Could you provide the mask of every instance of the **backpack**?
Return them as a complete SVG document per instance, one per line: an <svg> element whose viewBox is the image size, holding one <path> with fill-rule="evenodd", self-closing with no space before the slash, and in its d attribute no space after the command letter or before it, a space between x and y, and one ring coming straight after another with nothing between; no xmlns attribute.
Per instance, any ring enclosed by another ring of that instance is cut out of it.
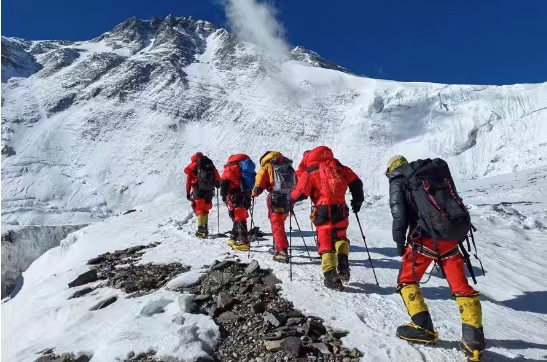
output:
<svg viewBox="0 0 547 362"><path fill-rule="evenodd" d="M320 164L318 170L320 177L320 182L321 186L320 190L321 198L325 199L328 204L337 204L341 203L341 199L345 200L345 196L348 186L347 182L343 176L339 172L339 163L335 160L328 160Z"/></svg>
<svg viewBox="0 0 547 362"><path fill-rule="evenodd" d="M251 191L254 186L256 176L255 165L251 159L249 159L238 162L240 167L241 172L241 176L240 185L241 191L246 192Z"/></svg>
<svg viewBox="0 0 547 362"><path fill-rule="evenodd" d="M453 181L448 165L444 160L438 158L415 161L406 166L404 172L411 199L418 213L419 219L417 228L427 231L434 240L455 240L460 242L466 238L471 227L471 221L470 216L462 200L457 193Z"/></svg>
<svg viewBox="0 0 547 362"><path fill-rule="evenodd" d="M275 159L271 161L272 167L273 167L274 181L273 192L280 194L288 195L295 188L296 184L295 175L295 171L292 165L292 160L284 157L280 159Z"/></svg>
<svg viewBox="0 0 547 362"><path fill-rule="evenodd" d="M197 190L205 192L211 191L216 187L217 181L215 175L215 168L212 161L206 156L201 156L197 162L197 166L196 170L197 174Z"/></svg>

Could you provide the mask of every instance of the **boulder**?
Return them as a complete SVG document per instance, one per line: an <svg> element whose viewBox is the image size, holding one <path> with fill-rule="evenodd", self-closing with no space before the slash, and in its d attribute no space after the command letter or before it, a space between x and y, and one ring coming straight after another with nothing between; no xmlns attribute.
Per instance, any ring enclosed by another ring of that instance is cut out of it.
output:
<svg viewBox="0 0 547 362"><path fill-rule="evenodd" d="M87 284L98 280L98 275L96 269L92 269L88 271L79 275L76 279L69 283L67 285L71 288Z"/></svg>

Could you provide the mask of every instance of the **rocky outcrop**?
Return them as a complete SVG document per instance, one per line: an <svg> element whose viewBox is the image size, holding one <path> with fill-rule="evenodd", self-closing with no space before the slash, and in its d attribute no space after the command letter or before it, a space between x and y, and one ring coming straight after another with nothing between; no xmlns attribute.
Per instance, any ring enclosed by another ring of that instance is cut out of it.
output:
<svg viewBox="0 0 547 362"><path fill-rule="evenodd" d="M357 361L362 354L356 349L351 350L343 347L340 339L348 332L335 330L325 325L321 318L305 315L294 308L293 304L279 295L280 282L270 271L261 269L256 261L246 264L230 261L224 261L212 265L209 272L200 281L198 285L184 289L195 294L194 300L198 306L200 312L212 316L221 328L222 338L215 352L215 361L252 361L256 362L293 361L342 361L346 362Z"/></svg>

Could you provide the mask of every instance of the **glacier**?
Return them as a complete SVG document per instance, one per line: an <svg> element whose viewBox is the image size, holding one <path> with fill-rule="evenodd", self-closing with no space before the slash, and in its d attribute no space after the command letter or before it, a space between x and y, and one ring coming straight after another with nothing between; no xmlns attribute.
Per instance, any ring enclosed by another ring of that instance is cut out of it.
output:
<svg viewBox="0 0 547 362"><path fill-rule="evenodd" d="M487 278L479 278L485 300L485 324L496 361L521 356L539 359L545 356L541 336L546 334L545 310L534 303L546 295L547 285L541 277L546 249L547 207L545 197L547 166L547 83L495 86L404 83L358 76L302 47L295 47L284 59L207 22L184 17L170 16L148 20L131 18L101 36L87 41L31 41L2 37L2 124L2 233L33 228L35 235L1 247L23 256L2 261L2 283L14 283L15 277L48 249L23 275L24 283L18 295L2 305L2 353L10 360L27 360L33 351L53 343L64 350L92 351L100 361L97 346L68 336L70 327L40 342L40 330L30 333L38 321L55 330L55 316L40 318L43 308L64 307L67 299L60 300L61 284L51 280L55 272L68 280L85 258L144 239L135 231L120 228L116 235L103 223L123 223L132 216L115 217L140 205L160 213L143 222L148 229L172 214L185 221L188 208L183 196L185 166L195 151L205 152L220 168L230 154L244 152L256 159L267 150L279 150L297 162L304 151L323 143L332 148L337 158L355 170L364 181L367 205L362 212L375 261L386 266L378 271L382 286L394 286L397 260L390 252L390 216L386 205L387 182L383 174L387 159L399 152L410 158L441 157L447 160L482 232L477 236L488 255L482 258L490 272ZM367 351L364 360L394 360L408 356L414 360L454 360L458 354L450 348L428 349L408 345L393 338L393 327L406 319L397 296L385 289L371 287L370 271L357 261L365 259L352 221L352 255L356 256L355 289L365 293L335 295L316 287L320 276L316 265L297 265L295 282L289 282L284 266L270 265L283 280L284 293L302 309L331 318L332 323L354 326L346 342ZM430 291L432 311L442 334L457 340L458 327L453 303ZM192 248L191 221L181 230L172 231L171 254L188 261L175 242ZM67 236L47 237L50 226L65 230L92 224ZM115 358L138 346L129 342L104 359ZM448 294L441 278L432 277L431 288ZM154 250L146 254L155 263L166 258ZM335 316L336 304L356 311ZM329 298L327 305L310 305L311 298ZM205 246L219 253L229 248L208 242ZM261 253L255 253L262 265L270 263ZM304 220L305 206L296 210ZM264 218L258 220L264 229L268 223ZM222 228L229 226L223 213ZM158 235L145 231L150 240ZM375 338L378 333L390 343Z"/></svg>

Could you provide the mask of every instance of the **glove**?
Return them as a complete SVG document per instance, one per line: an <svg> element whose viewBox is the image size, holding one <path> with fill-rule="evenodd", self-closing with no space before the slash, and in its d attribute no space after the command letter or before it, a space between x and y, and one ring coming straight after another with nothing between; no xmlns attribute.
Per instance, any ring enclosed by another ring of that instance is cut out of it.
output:
<svg viewBox="0 0 547 362"><path fill-rule="evenodd" d="M405 249L405 244L399 243L397 243L397 251L398 255L402 257L405 253L406 247Z"/></svg>
<svg viewBox="0 0 547 362"><path fill-rule="evenodd" d="M227 204L228 199L227 195L222 195L221 198L224 204Z"/></svg>
<svg viewBox="0 0 547 362"><path fill-rule="evenodd" d="M187 193L186 197L188 201L192 201L192 194L191 193Z"/></svg>
<svg viewBox="0 0 547 362"><path fill-rule="evenodd" d="M354 213L358 213L360 210L363 202L361 201L359 201L351 200L351 206L352 210Z"/></svg>
<svg viewBox="0 0 547 362"><path fill-rule="evenodd" d="M254 198L259 196L263 191L263 189L259 187L254 187L252 191L252 197Z"/></svg>

